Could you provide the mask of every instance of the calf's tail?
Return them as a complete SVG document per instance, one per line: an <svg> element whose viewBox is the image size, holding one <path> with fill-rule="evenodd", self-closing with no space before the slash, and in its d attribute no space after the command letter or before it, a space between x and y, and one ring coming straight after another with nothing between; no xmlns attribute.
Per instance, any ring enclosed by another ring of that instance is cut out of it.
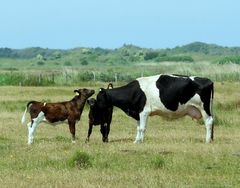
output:
<svg viewBox="0 0 240 188"><path fill-rule="evenodd" d="M31 104L35 101L32 101L28 102L28 103L22 116L21 123L24 124L26 120L26 114L28 110L30 104Z"/></svg>

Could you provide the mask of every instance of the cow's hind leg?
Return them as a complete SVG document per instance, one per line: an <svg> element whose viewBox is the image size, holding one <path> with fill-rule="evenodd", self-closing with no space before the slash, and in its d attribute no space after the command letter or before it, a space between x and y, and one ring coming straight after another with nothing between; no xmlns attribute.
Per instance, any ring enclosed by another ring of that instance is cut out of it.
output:
<svg viewBox="0 0 240 188"><path fill-rule="evenodd" d="M139 143L140 137L140 121L137 121L137 132L136 137L134 143L136 143L134 144Z"/></svg>
<svg viewBox="0 0 240 188"><path fill-rule="evenodd" d="M209 142L213 141L214 133L213 121L213 117L208 115L207 114L206 112L202 112L203 119L205 124L206 130L206 143L211 143Z"/></svg>
<svg viewBox="0 0 240 188"><path fill-rule="evenodd" d="M144 134L146 129L147 122L149 115L150 114L146 112L142 112L138 115L140 116L140 120L138 125L137 128L137 135L134 143L139 143L143 142L144 138Z"/></svg>
<svg viewBox="0 0 240 188"><path fill-rule="evenodd" d="M35 119L34 117L30 123L28 123L28 143L29 145L33 143L34 135L35 132L37 127L38 127L39 123L44 119L44 113L42 112L41 111Z"/></svg>

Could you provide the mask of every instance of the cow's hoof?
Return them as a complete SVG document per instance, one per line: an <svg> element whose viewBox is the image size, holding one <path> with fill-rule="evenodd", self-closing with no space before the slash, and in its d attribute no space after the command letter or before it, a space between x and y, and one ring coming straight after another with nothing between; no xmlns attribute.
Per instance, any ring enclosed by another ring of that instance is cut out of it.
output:
<svg viewBox="0 0 240 188"><path fill-rule="evenodd" d="M75 144L77 142L74 140L73 139L72 144Z"/></svg>
<svg viewBox="0 0 240 188"><path fill-rule="evenodd" d="M210 140L206 140L205 144L209 144L213 142L213 140L211 138Z"/></svg>

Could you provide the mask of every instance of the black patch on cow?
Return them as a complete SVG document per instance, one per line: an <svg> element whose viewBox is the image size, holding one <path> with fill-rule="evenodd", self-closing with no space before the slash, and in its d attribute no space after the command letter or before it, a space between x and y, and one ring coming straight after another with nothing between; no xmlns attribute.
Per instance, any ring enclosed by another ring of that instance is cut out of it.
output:
<svg viewBox="0 0 240 188"><path fill-rule="evenodd" d="M210 116L211 116L210 103L211 98L213 98L214 90L214 85L212 81L210 79L206 78L195 77L193 81L199 85L199 89L197 93L200 95L201 101L202 99L204 109L206 113Z"/></svg>
<svg viewBox="0 0 240 188"><path fill-rule="evenodd" d="M115 106L123 110L127 115L132 117L137 120L139 120L139 113L144 110L143 109L146 103L146 98L145 94L141 89L138 81L136 80L135 80L124 86L107 90L101 90L97 96L97 101L100 107L100 108L105 109L109 106Z"/></svg>
<svg viewBox="0 0 240 188"><path fill-rule="evenodd" d="M156 82L156 86L159 90L159 96L161 101L167 109L168 109L172 111L176 111L178 108L179 103L184 104L188 102L196 93L198 89L198 84L197 84L189 78L187 77L175 77L167 75L161 75L157 81Z"/></svg>

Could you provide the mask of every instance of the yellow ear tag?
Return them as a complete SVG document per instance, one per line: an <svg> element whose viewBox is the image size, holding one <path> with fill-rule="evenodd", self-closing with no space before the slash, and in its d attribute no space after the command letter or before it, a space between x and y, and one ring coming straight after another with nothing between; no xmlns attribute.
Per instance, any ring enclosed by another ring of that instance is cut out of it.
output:
<svg viewBox="0 0 240 188"><path fill-rule="evenodd" d="M75 92L75 96L79 96L79 93L77 92Z"/></svg>

